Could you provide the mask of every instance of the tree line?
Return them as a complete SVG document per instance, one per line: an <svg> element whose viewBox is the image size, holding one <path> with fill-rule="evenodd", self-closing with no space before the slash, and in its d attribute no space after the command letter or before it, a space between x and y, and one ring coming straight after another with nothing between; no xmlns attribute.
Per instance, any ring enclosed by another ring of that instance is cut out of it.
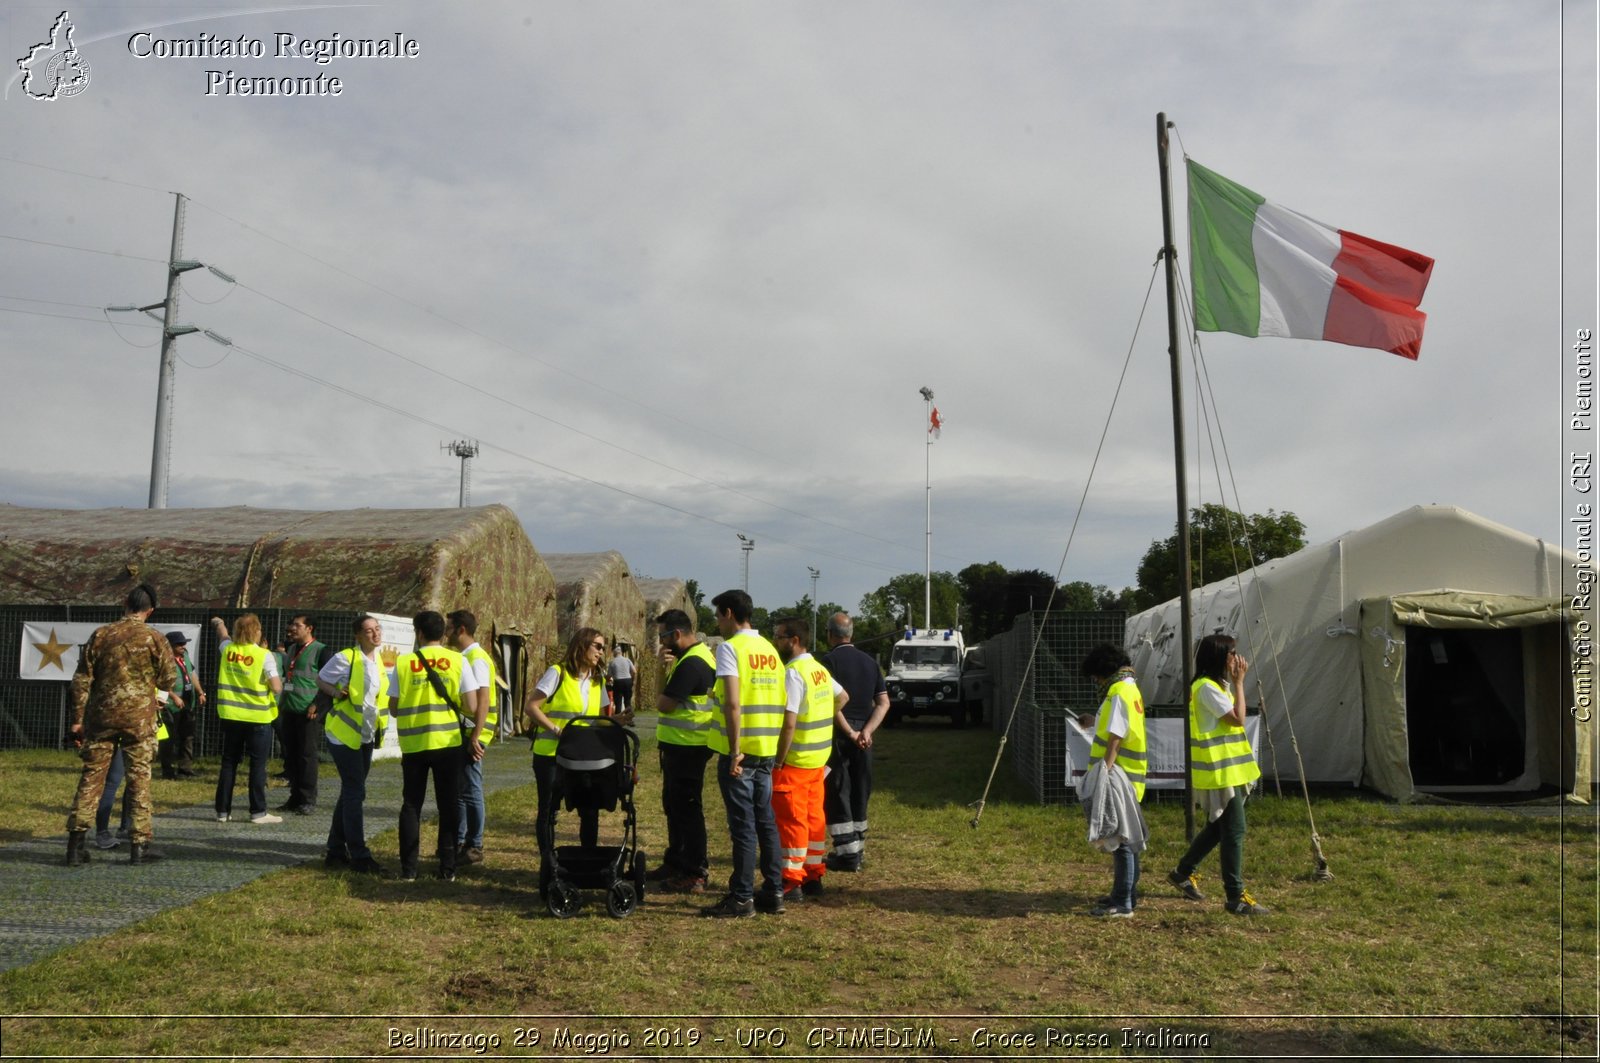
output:
<svg viewBox="0 0 1600 1063"><path fill-rule="evenodd" d="M931 576L931 611L934 627L960 626L970 646L1010 629L1017 615L1034 610L1139 612L1176 597L1179 591L1176 524L1173 535L1150 543L1137 569L1135 585L1116 589L1079 580L1058 584L1051 574L1041 569L1010 569L996 561L970 564L958 572L936 571ZM1290 511L1245 515L1213 502L1190 510L1191 576L1195 588L1248 570L1253 565L1300 550L1306 545L1304 524ZM864 596L853 610L835 602L817 602L815 612L821 625L833 613L846 610L855 620L855 643L873 652L887 649L905 626L924 626L924 573L900 574ZM811 618L814 609L808 594L796 602L773 610L757 605L753 622L764 631L773 617L789 615ZM714 615L696 581L690 580L687 587L698 611L701 632L716 634ZM818 649L827 645L819 632Z"/></svg>

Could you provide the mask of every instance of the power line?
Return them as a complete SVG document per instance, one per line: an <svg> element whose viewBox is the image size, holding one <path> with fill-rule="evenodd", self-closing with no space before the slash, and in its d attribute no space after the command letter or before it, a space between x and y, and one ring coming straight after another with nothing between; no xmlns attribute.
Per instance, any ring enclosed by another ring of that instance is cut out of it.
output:
<svg viewBox="0 0 1600 1063"><path fill-rule="evenodd" d="M82 317L65 314L59 314L8 307L0 307L0 312L4 312L16 314L98 324L103 323L103 318ZM138 323L129 323L145 327L161 327L158 325L145 325Z"/></svg>
<svg viewBox="0 0 1600 1063"><path fill-rule="evenodd" d="M624 446L604 437L567 423L518 402L501 393L484 388L420 360L411 357L242 282L236 282L238 286L274 304L426 372L518 411L540 419L597 443L679 475L799 518L898 548L903 548L904 544L777 503L736 487L719 482Z"/></svg>
<svg viewBox="0 0 1600 1063"><path fill-rule="evenodd" d="M103 175L94 175L62 167L28 161L9 156L0 156L0 161L8 162L19 166L28 167L137 189L171 195L171 190L164 189Z"/></svg>
<svg viewBox="0 0 1600 1063"><path fill-rule="evenodd" d="M679 475L802 519L901 549L904 544L773 502L728 484L724 484L625 447L544 414L409 357L247 285L240 285L265 299L392 356L525 413ZM671 414L641 402L628 394L555 363L514 347L297 247L208 204L191 198L193 202L243 229L359 283L519 357L529 359L645 410L665 417ZM653 504L730 528L735 526L714 518L696 514L560 468L497 445L497 450L583 481ZM166 194L166 189L0 155L0 160L17 165ZM165 259L70 245L0 233L0 238L41 246L165 265ZM368 401L369 399L240 347L240 351L280 369ZM0 307L9 312L71 320L94 322L98 319ZM815 551L847 562L898 572L897 568L825 551ZM719 436L728 442L746 446L748 442ZM58 305L92 308L85 304L63 303ZM130 321L133 327L158 327ZM784 540L772 539L780 544L800 547ZM405 413L391 407L391 411L407 417Z"/></svg>
<svg viewBox="0 0 1600 1063"><path fill-rule="evenodd" d="M459 427L447 425L311 373L234 343L231 348L259 362L312 383L329 388L344 395L448 435L465 435ZM610 484L539 459L507 446L480 440L480 445L528 463L631 499L737 532L741 527L715 517L700 513ZM899 574L898 568L805 545L768 535L769 540L800 550L807 550L849 563Z"/></svg>
<svg viewBox="0 0 1600 1063"><path fill-rule="evenodd" d="M166 260L131 254L119 251L109 251L63 244L6 234L0 234L0 239L9 240L60 249L69 250L137 261L165 264Z"/></svg>

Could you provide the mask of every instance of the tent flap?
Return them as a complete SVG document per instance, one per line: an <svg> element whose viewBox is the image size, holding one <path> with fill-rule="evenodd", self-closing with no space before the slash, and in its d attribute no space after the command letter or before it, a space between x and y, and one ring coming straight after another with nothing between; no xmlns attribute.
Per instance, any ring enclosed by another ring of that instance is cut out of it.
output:
<svg viewBox="0 0 1600 1063"><path fill-rule="evenodd" d="M1558 599L1522 595L1486 594L1446 589L1396 595L1389 599L1393 612L1393 621L1396 625L1435 628L1484 628L1507 629L1563 622L1572 618L1571 611Z"/></svg>

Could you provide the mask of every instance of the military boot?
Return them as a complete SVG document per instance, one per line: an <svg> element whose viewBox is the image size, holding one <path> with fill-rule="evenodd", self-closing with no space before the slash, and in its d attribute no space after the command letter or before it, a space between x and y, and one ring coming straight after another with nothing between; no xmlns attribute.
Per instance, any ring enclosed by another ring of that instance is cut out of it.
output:
<svg viewBox="0 0 1600 1063"><path fill-rule="evenodd" d="M132 843L130 848L129 863L135 865L162 859L164 854L147 843Z"/></svg>
<svg viewBox="0 0 1600 1063"><path fill-rule="evenodd" d="M91 859L87 841L88 835L87 830L69 831L67 851L65 862L66 866L77 866L89 863Z"/></svg>

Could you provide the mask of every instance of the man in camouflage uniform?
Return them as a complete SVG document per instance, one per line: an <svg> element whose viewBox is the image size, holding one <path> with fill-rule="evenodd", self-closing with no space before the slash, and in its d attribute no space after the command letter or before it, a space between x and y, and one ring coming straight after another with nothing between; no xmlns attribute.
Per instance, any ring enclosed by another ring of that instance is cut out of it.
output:
<svg viewBox="0 0 1600 1063"><path fill-rule="evenodd" d="M149 788L160 704L176 681L177 670L168 640L146 622L157 606L154 589L141 583L126 597L127 616L97 629L81 652L72 687L74 709L73 738L82 748L83 768L68 825L67 865L88 863L87 835L94 819L112 757L120 746L126 762L128 791L133 803L130 862L137 864L161 855L148 847L153 831Z"/></svg>

